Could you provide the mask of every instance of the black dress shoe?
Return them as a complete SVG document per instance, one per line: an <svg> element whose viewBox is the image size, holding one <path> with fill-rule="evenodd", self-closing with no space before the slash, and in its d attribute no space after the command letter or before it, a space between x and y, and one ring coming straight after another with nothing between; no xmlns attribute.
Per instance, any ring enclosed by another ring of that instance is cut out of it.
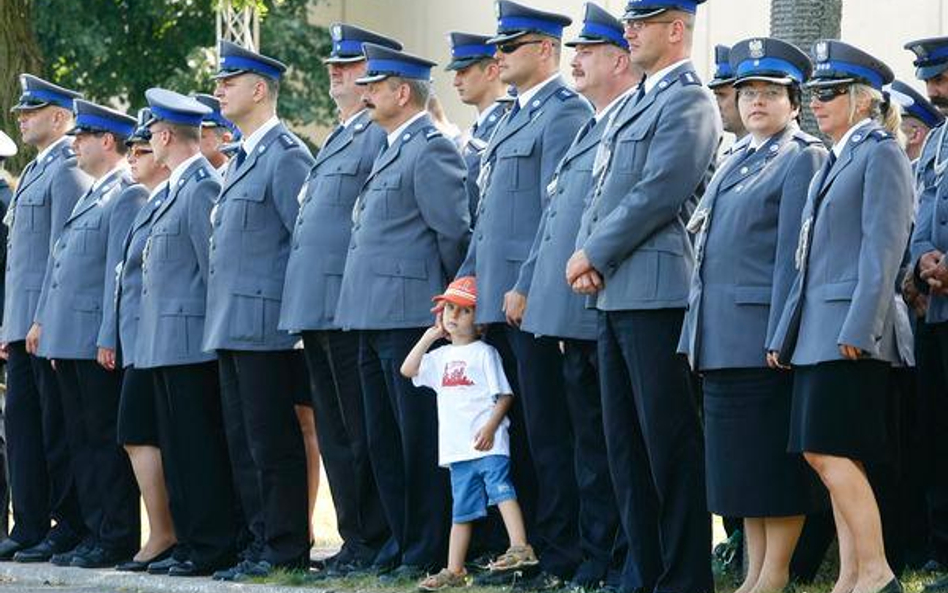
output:
<svg viewBox="0 0 948 593"><path fill-rule="evenodd" d="M531 578L516 581L512 587L513 591L539 592L544 591L552 591L566 588L566 584L560 577L544 571L541 571Z"/></svg>
<svg viewBox="0 0 948 593"><path fill-rule="evenodd" d="M130 558L130 554L114 550L101 547L97 547L84 554L76 554L73 558L71 566L88 569L113 568L119 564L127 562Z"/></svg>
<svg viewBox="0 0 948 593"><path fill-rule="evenodd" d="M7 538L0 542L0 561L11 561L16 553L26 548L27 547L10 538Z"/></svg>
<svg viewBox="0 0 948 593"><path fill-rule="evenodd" d="M148 564L147 569L148 574L157 575L167 575L171 568L185 562L175 558L171 553L169 556L160 560L156 560Z"/></svg>
<svg viewBox="0 0 948 593"><path fill-rule="evenodd" d="M54 554L50 559L49 562L57 566L66 567L71 566L74 558L78 555L83 555L89 553L95 546L91 539L82 542L72 549L64 552Z"/></svg>
<svg viewBox="0 0 948 593"><path fill-rule="evenodd" d="M172 546L148 560L138 561L133 559L119 564L115 567L115 570L125 572L146 572L151 564L160 562L169 558L170 558L176 546Z"/></svg>
<svg viewBox="0 0 948 593"><path fill-rule="evenodd" d="M210 576L214 571L212 567L200 566L189 560L178 564L169 568L167 575L171 577L189 577Z"/></svg>
<svg viewBox="0 0 948 593"><path fill-rule="evenodd" d="M37 545L23 549L14 554L13 561L21 563L33 563L46 562L50 560L54 554L63 552L68 550L59 549L53 541L45 539Z"/></svg>
<svg viewBox="0 0 948 593"><path fill-rule="evenodd" d="M266 561L258 561L244 560L236 565L227 569L215 571L212 576L213 580L240 582L249 580L255 578L263 578L269 576L274 571L274 566L270 563Z"/></svg>

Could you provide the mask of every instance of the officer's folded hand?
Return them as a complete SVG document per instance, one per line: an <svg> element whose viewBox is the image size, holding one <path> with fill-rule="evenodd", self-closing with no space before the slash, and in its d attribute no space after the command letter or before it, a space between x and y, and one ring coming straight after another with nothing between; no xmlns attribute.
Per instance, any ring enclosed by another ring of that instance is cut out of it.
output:
<svg viewBox="0 0 948 593"><path fill-rule="evenodd" d="M566 271L566 278L568 283L572 286L579 277L588 272L594 269L591 263L586 255L584 250L580 249L573 254L567 262Z"/></svg>
<svg viewBox="0 0 948 593"><path fill-rule="evenodd" d="M774 351L767 352L766 358L768 367L772 369L781 369L785 370L790 369L790 365L785 365L780 362L778 352Z"/></svg>
<svg viewBox="0 0 948 593"><path fill-rule="evenodd" d="M504 296L504 301L503 310L505 313L507 323L514 327L520 328L527 303L527 297L521 293L515 290L510 290Z"/></svg>
<svg viewBox="0 0 948 593"><path fill-rule="evenodd" d="M33 323L26 337L26 342L25 344L27 352L31 354L36 355L38 352L39 343L41 335L41 327L38 323Z"/></svg>
<svg viewBox="0 0 948 593"><path fill-rule="evenodd" d="M591 270L578 277L571 285L573 291L580 294L589 295L595 294L603 288L603 281L601 276L596 270Z"/></svg>
<svg viewBox="0 0 948 593"><path fill-rule="evenodd" d="M110 371L115 370L116 364L116 354L114 349L104 348L99 348L97 354L97 361L102 367Z"/></svg>
<svg viewBox="0 0 948 593"><path fill-rule="evenodd" d="M853 346L845 344L840 344L839 347L840 352L843 357L849 360L858 360L862 356L863 352L860 348Z"/></svg>
<svg viewBox="0 0 948 593"><path fill-rule="evenodd" d="M0 359L4 360L8 360L9 356L8 343L0 343Z"/></svg>

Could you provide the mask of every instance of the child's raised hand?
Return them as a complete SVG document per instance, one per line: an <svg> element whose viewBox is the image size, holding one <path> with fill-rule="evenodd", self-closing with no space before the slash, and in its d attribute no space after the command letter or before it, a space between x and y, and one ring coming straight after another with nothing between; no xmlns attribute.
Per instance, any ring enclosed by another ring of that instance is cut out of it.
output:
<svg viewBox="0 0 948 593"><path fill-rule="evenodd" d="M442 312L438 311L436 315L435 322L432 326L427 329L423 338L432 342L447 337L447 332L444 330L442 318Z"/></svg>
<svg viewBox="0 0 948 593"><path fill-rule="evenodd" d="M474 440L474 449L480 451L488 451L493 447L495 430L497 429L489 426L484 426L476 432Z"/></svg>

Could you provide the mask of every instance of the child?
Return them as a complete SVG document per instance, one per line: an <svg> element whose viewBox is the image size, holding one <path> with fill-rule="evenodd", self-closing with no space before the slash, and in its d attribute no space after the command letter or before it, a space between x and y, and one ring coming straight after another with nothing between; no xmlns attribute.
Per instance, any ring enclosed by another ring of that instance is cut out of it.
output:
<svg viewBox="0 0 948 593"><path fill-rule="evenodd" d="M492 572L509 571L539 564L532 547L527 543L523 518L510 477L508 422L506 415L512 403L512 394L497 350L480 340L475 323L476 288L474 277L463 277L452 282L444 294L433 299L438 303L436 321L425 333L409 354L401 367L402 375L413 379L414 385L433 388L437 395L439 430L439 464L450 468L453 500L453 524L450 535L448 568L419 582L419 588L428 592L465 584L466 572L464 565L471 537L473 521L486 515L488 505L498 505L510 540L510 549L489 566ZM452 343L427 352L435 341L447 338Z"/></svg>

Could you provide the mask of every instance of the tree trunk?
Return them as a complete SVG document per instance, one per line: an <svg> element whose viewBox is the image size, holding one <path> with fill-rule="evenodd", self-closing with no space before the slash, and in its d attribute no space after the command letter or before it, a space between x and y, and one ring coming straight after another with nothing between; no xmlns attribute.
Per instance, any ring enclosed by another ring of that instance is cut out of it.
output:
<svg viewBox="0 0 948 593"><path fill-rule="evenodd" d="M839 39L841 30L842 0L771 0L770 26L772 36L794 44L806 52L811 54L814 43L820 39ZM815 120L808 107L809 93L805 92L801 120L803 128L809 133L821 136Z"/></svg>
<svg viewBox="0 0 948 593"><path fill-rule="evenodd" d="M19 141L18 127L15 115L10 112L10 108L16 103L20 93L19 74L25 72L39 72L42 61L39 49L32 26L32 10L33 0L0 0L0 44L0 128L18 143L20 151L17 156L4 163L6 170L17 176L20 170L33 157L33 151Z"/></svg>

